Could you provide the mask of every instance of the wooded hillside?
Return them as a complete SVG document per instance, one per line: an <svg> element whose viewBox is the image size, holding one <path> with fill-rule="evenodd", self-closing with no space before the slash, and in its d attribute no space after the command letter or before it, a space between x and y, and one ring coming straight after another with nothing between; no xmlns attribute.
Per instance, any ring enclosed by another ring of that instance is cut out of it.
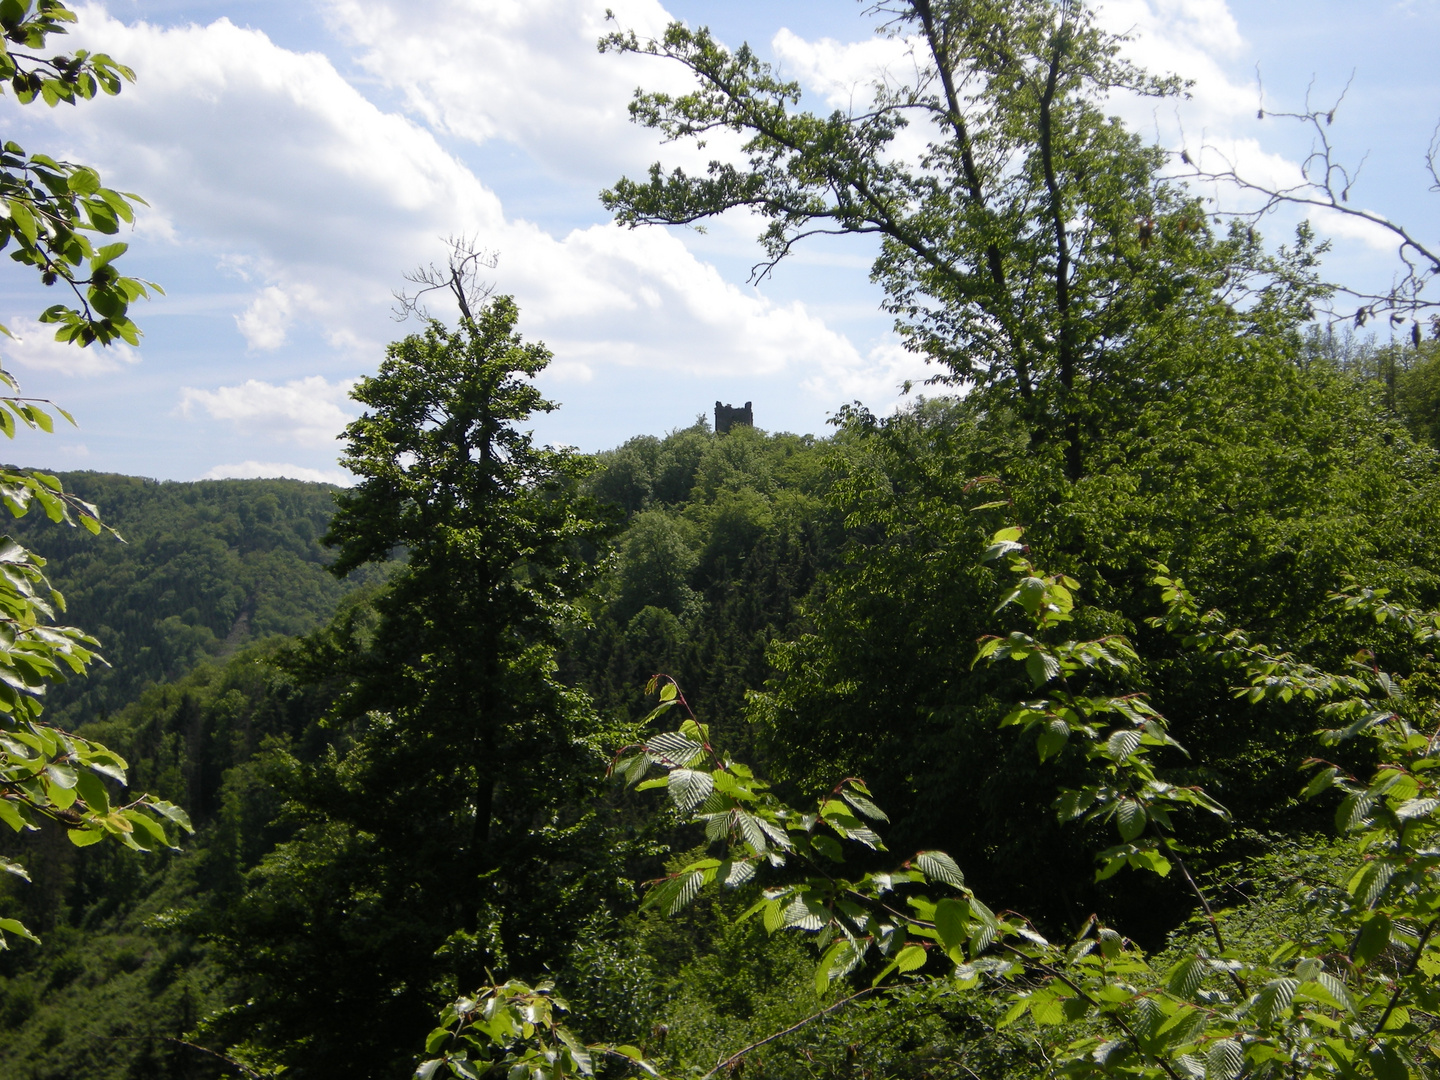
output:
<svg viewBox="0 0 1440 1080"><path fill-rule="evenodd" d="M333 488L292 480L240 480L163 483L131 477L79 472L58 474L68 491L102 508L121 539L58 526L40 516L17 519L8 526L13 537L50 559L50 579L67 599L67 618L97 637L109 666L51 691L48 711L59 722L74 724L100 718L136 700L146 685L178 679L203 659L221 659L257 638L305 633L329 618L340 598L361 582L338 580L324 569L334 558L320 543L333 511Z"/></svg>
<svg viewBox="0 0 1440 1080"><path fill-rule="evenodd" d="M900 340L935 372L890 412L845 406L826 437L697 424L591 455L534 440L550 349L525 333L520 306L480 277L495 260L463 237L399 302L420 320L351 389L358 413L341 434L348 489L269 480L179 484L0 467L0 492L16 527L0 546L0 930L0 1066L8 1080L298 1077L302 1080L902 1080L1436 1080L1440 1073L1440 307L1440 249L1349 201L1350 174L1331 168L1330 111L1278 115L1314 133L1324 169L1285 189L1202 172L1191 152L1152 145L1107 112L1116 94L1176 98L1183 82L1139 70L1083 2L887 0L866 12L907 45L912 77L881 80L868 105L816 114L778 68L680 21L653 40L608 24L600 52L664 59L693 80L692 93L636 90L630 115L670 143L743 136L703 172L657 164L600 195L621 226L691 225L722 214L761 221L762 275L816 233L879 239L871 271ZM113 232L132 207L90 170L6 147L0 166L17 260L71 286L80 307L47 310L63 341L137 340L125 307L149 288L112 270L125 245L92 249L83 231ZM1306 220L1280 241L1262 235L1269 211L1299 206L1363 220L1396 240L1400 267L1388 292L1364 292L1322 274L1327 248ZM14 93L55 103L117 90L127 72L102 55L6 55ZM5 39L42 44L72 12L5 0ZM54 420L0 371L3 433ZM1228 178L1262 207L1228 211L1203 192ZM419 299L438 293L457 305L454 324L427 315ZM1440 142L1426 163L1440 187Z"/></svg>

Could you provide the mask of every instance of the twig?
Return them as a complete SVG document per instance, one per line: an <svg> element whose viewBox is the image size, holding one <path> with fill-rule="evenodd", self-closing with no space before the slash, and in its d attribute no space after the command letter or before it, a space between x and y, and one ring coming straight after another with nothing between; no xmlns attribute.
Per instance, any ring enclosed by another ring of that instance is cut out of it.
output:
<svg viewBox="0 0 1440 1080"><path fill-rule="evenodd" d="M498 264L498 253L479 247L475 239L463 236L450 236L445 242L450 250L445 268L432 263L405 274L406 280L421 287L412 294L400 289L392 293L398 304L391 312L396 322L403 321L414 315L427 320L432 317L421 301L426 294L434 292L449 292L456 302L463 319L472 320L493 291L494 285L481 278L482 268L493 270Z"/></svg>
<svg viewBox="0 0 1440 1080"><path fill-rule="evenodd" d="M720 1062L699 1080L710 1080L718 1073L729 1068L750 1052L790 1034L858 999L879 992L885 992L894 988L887 986L872 986L840 1000L811 1015L787 1028L772 1034L743 1048Z"/></svg>
<svg viewBox="0 0 1440 1080"><path fill-rule="evenodd" d="M1395 980L1396 985L1384 1011L1369 1035L1369 1040L1373 1041L1384 1028L1398 1004L1404 990L1403 980L1413 975L1423 955L1425 945L1436 927L1438 920L1432 920L1425 928L1420 936L1409 964L1403 974Z"/></svg>
<svg viewBox="0 0 1440 1080"><path fill-rule="evenodd" d="M129 1040L168 1041L198 1051L216 1058L237 1069L245 1076L262 1080L266 1074L259 1072L243 1062L238 1061L220 1052L178 1037L153 1035L106 1036L97 1035L93 1037L116 1041Z"/></svg>
<svg viewBox="0 0 1440 1080"><path fill-rule="evenodd" d="M1300 182L1287 187L1247 179L1219 148L1206 144L1202 149L1219 157L1225 166L1219 169L1204 168L1185 151L1181 158L1192 167L1187 179L1227 185L1258 196L1264 201L1258 210L1225 212L1227 216L1255 223L1283 204L1326 210L1361 221L1391 234L1402 269L1388 292L1370 292L1330 281L1322 284L1333 292L1351 297L1360 304L1354 313L1342 313L1329 306L1323 309L1336 321L1353 318L1358 327L1370 319L1386 314L1397 327L1408 317L1415 319L1417 337L1419 320L1440 308L1440 301L1424 297L1425 290L1440 274L1440 245L1421 240L1405 227L1375 212L1350 205L1351 192L1359 180L1365 159L1352 169L1338 159L1328 131L1350 88L1349 83L1329 107L1313 107L1307 90L1303 112L1271 111L1263 107L1263 92L1258 118L1294 121L1310 129L1314 143L1302 163ZM1435 182L1429 190L1440 191L1440 127L1438 125L1425 154L1426 169ZM1434 323L1440 336L1440 316Z"/></svg>

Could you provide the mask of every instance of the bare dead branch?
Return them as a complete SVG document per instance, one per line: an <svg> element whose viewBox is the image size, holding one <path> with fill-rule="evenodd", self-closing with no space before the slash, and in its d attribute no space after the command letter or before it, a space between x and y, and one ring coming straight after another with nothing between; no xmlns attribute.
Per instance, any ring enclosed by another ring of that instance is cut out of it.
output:
<svg viewBox="0 0 1440 1080"><path fill-rule="evenodd" d="M393 293L398 305L392 309L394 320L401 323L413 315L427 321L431 316L422 299L428 294L439 291L449 292L456 302L462 317L470 320L494 290L494 284L483 277L483 270L493 270L498 264L498 252L479 247L476 238L452 235L444 240L450 252L443 267L433 263L405 274L406 280L420 287L415 291L398 290Z"/></svg>
<svg viewBox="0 0 1440 1080"><path fill-rule="evenodd" d="M1252 225L1284 206L1323 209L1377 227L1393 237L1398 267L1389 289L1382 292L1360 289L1342 282L1321 282L1333 297L1316 306L1332 323L1351 319L1358 328L1373 319L1387 318L1394 328L1412 321L1412 337L1418 335L1421 322L1429 322L1440 337L1440 300L1432 288L1440 272L1440 241L1423 240L1405 225L1351 203L1351 197L1361 177L1368 153L1352 166L1341 160L1332 144L1329 131L1350 88L1350 81L1330 105L1315 107L1308 88L1303 109L1297 112L1266 110L1262 92L1257 118L1296 123L1309 130L1313 142L1301 165L1299 182L1289 186L1273 185L1247 177L1219 148L1205 143L1197 155L1183 148L1179 157L1190 169L1184 178L1230 188L1259 199L1258 209L1215 212L1217 216L1247 221ZM1430 191L1440 192L1440 127L1437 123L1425 153L1425 165L1432 180ZM1205 162L1219 158L1221 168L1207 168ZM1343 309L1337 298L1347 298Z"/></svg>

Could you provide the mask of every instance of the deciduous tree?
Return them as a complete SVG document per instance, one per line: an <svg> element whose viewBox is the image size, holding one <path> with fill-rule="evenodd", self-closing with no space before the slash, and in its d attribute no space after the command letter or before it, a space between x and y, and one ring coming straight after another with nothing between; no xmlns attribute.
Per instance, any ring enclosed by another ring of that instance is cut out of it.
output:
<svg viewBox="0 0 1440 1080"><path fill-rule="evenodd" d="M886 71L864 105L825 116L799 109L801 89L743 47L731 53L705 31L674 22L657 41L618 31L601 40L602 50L664 56L694 72L695 89L683 95L638 91L630 109L633 119L670 139L702 142L715 132L732 131L744 137L743 162L714 160L702 176L654 165L644 180L621 179L601 196L621 224L687 224L740 208L764 218L762 276L806 238L820 234L865 234L882 241L872 272L906 345L940 366L939 381L995 389L1018 410L1033 438L1062 445L1066 475L1076 481L1104 427L1176 381L1165 362L1172 345L1198 320L1224 319L1240 307L1243 322L1306 309L1308 253L1286 265L1265 259L1251 231L1214 236L1201 203L1162 175L1166 156L1104 112L1113 92L1169 98L1183 90L1177 79L1150 77L1120 57L1121 38L1104 33L1080 0L1001 0L885 0L870 7L884 33L907 44L905 60Z"/></svg>
<svg viewBox="0 0 1440 1080"><path fill-rule="evenodd" d="M405 1066L410 1033L436 1000L493 968L538 977L545 963L560 963L578 921L616 885L613 861L624 848L604 837L589 801L604 773L603 730L587 697L556 678L555 649L612 528L611 516L577 492L588 459L572 451L537 446L523 426L535 411L552 409L532 382L551 357L543 345L522 341L512 299L493 296L452 330L436 322L390 347L377 375L361 380L353 394L366 412L347 428L344 463L361 481L341 495L327 540L338 549L337 574L398 556L402 562L374 606L313 639L297 662L298 671L337 686L335 752L313 768L296 763L284 785L304 828L264 860L229 932L229 955L253 988L256 1004L239 1016L252 1038L313 1076L386 1076Z"/></svg>

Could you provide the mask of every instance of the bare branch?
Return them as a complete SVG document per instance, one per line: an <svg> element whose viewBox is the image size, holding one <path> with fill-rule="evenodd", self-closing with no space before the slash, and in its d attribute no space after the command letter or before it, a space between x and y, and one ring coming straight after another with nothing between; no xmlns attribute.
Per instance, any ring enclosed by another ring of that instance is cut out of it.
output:
<svg viewBox="0 0 1440 1080"><path fill-rule="evenodd" d="M432 317L421 299L431 292L448 291L455 300L463 318L471 320L494 290L494 283L483 279L482 270L493 270L498 264L498 252L479 247L476 240L470 237L452 235L444 239L450 251L444 267L432 263L405 274L406 280L420 287L415 291L398 290L393 293L398 305L392 309L394 320L401 323L413 315L426 321Z"/></svg>
<svg viewBox="0 0 1440 1080"><path fill-rule="evenodd" d="M1439 330L1440 297L1425 294L1440 274L1440 241L1422 240L1403 225L1376 212L1356 207L1350 200L1369 154L1352 166L1339 159L1328 133L1352 83L1348 83L1331 105L1314 107L1308 89L1302 112L1271 111L1260 105L1257 118L1296 122L1311 132L1313 145L1301 164L1301 181L1287 187L1247 178L1220 149L1205 143L1199 156L1182 149L1181 160L1192 169L1185 178L1225 186L1260 199L1259 208L1246 211L1217 211L1217 215L1256 223L1283 206L1322 209L1364 222L1388 232L1393 239L1399 266L1388 291L1379 292L1356 288L1340 282L1322 282L1332 296L1348 298L1357 307L1341 311L1333 300L1318 306L1334 322L1349 320L1361 328L1371 319L1386 318L1397 328L1409 319L1416 334L1422 321L1429 321ZM1425 165L1432 180L1430 191L1440 192L1440 124L1436 125L1425 154ZM1205 167L1206 158L1218 158L1224 165L1217 169Z"/></svg>
<svg viewBox="0 0 1440 1080"><path fill-rule="evenodd" d="M873 986L840 999L784 1029L771 1034L747 1046L719 1062L716 1066L703 1076L700 1080L710 1080L718 1074L732 1067L752 1051L795 1032L815 1021L821 1019L854 1001L878 992L883 993L895 988L890 986Z"/></svg>

